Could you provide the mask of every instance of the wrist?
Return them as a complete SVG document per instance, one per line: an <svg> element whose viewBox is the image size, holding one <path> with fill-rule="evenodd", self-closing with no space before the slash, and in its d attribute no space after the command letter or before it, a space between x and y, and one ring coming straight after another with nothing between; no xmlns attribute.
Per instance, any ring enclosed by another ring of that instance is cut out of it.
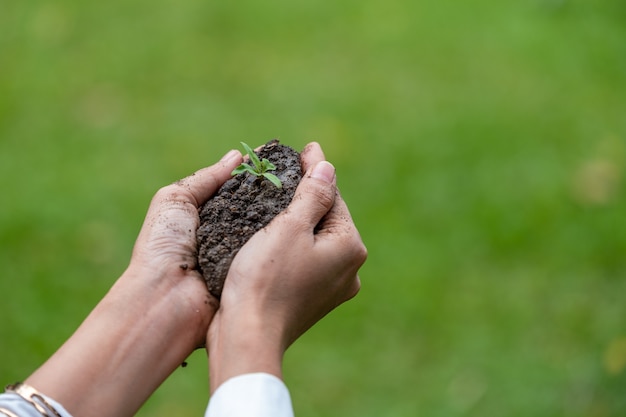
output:
<svg viewBox="0 0 626 417"><path fill-rule="evenodd" d="M62 347L26 381L47 395L63 404L72 415L88 415L94 410L107 410L103 415L132 415L148 397L195 349L203 344L206 331L214 310L209 303L201 303L204 308L189 298L200 287L188 284L172 285L160 284L166 277L146 277L129 268ZM182 277L190 283L197 281L190 277ZM110 398L116 398L115 407L110 405ZM98 390L92 390L92 386L98 386ZM146 280L152 281L148 286Z"/></svg>
<svg viewBox="0 0 626 417"><path fill-rule="evenodd" d="M245 374L262 372L273 375L282 379L282 361L286 348L280 328L270 325L258 315L238 311L232 316L220 309L216 314L207 335L207 347L209 354L210 382L212 392L228 379Z"/></svg>
<svg viewBox="0 0 626 417"><path fill-rule="evenodd" d="M158 327L159 331L171 328L179 340L186 342L192 350L204 346L206 332L219 304L208 292L205 283L197 271L188 270L178 266L156 273L135 268L131 265L114 285L100 304L109 309L112 314L120 314L119 320L123 320L130 315L139 316L148 314ZM151 333L151 338L156 335Z"/></svg>

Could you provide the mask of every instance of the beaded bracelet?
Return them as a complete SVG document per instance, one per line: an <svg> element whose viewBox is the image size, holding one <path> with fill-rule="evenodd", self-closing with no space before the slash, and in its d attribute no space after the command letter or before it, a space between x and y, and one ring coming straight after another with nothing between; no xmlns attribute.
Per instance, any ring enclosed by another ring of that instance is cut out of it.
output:
<svg viewBox="0 0 626 417"><path fill-rule="evenodd" d="M5 389L5 393L15 393L35 407L35 408L43 417L62 417L62 415L51 405L46 400L42 394L32 387L23 383L19 382L14 384L6 386ZM10 417L18 417L14 414L5 409L0 409L0 411Z"/></svg>

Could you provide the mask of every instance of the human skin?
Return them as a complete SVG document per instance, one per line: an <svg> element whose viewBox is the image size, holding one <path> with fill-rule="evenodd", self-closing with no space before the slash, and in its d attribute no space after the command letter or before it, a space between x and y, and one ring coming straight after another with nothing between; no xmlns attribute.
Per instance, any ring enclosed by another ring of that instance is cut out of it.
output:
<svg viewBox="0 0 626 417"><path fill-rule="evenodd" d="M200 274L194 268L196 261L196 242L195 231L199 222L197 208L211 196L230 176L231 171L243 161L239 151L230 151L221 161L157 192L152 201L134 248L128 268L75 332L56 353L29 377L25 382L62 404L74 417L93 416L132 416L154 391L195 349L204 345L207 328L219 303L210 295Z"/></svg>
<svg viewBox="0 0 626 417"><path fill-rule="evenodd" d="M290 206L244 245L234 259L225 283L220 306L210 326L208 334L210 384L212 393L229 378L248 373L265 372L282 378L282 359L287 348L310 327L336 307L356 295L360 288L360 281L357 272L367 257L367 251L352 220L346 205L338 192L334 167L325 160L319 144L311 143L302 152L303 167L306 171Z"/></svg>
<svg viewBox="0 0 626 417"><path fill-rule="evenodd" d="M356 294L361 286L356 272L365 259L366 252L345 205L336 191L334 168L326 161L318 144L312 142L302 153L303 168L307 171L290 206L267 227L255 235L241 250L234 260L220 304L208 291L204 281L196 268L196 230L199 223L198 208L230 177L232 170L243 161L240 151L231 151L219 162L157 192L151 203L127 269L75 332L52 357L31 375L25 382L62 404L74 417L109 416L132 416L156 389L197 347L209 346L211 387L215 388L230 377L249 372L267 372L281 377L282 355L288 346L318 320L335 307Z"/></svg>

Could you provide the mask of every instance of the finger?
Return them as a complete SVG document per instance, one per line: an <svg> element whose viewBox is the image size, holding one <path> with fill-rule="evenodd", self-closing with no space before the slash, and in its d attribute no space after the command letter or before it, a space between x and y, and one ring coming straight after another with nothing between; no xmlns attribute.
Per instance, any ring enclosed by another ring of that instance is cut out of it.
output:
<svg viewBox="0 0 626 417"><path fill-rule="evenodd" d="M302 178L290 205L286 211L284 216L291 216L299 222L304 224L308 228L312 230L331 209L334 205L336 193L336 187L335 168L331 163L322 160L310 168Z"/></svg>
<svg viewBox="0 0 626 417"><path fill-rule="evenodd" d="M345 202L337 190L334 204L328 214L324 217L322 222L317 226L315 238L318 243L327 242L336 242L337 237L341 237L345 244L351 250L345 257L351 257L359 266L364 263L368 255L367 250Z"/></svg>
<svg viewBox="0 0 626 417"><path fill-rule="evenodd" d="M301 162L303 171L307 171L320 162L325 160L325 156L322 150L320 145L316 142L312 142L307 144L301 153Z"/></svg>
<svg viewBox="0 0 626 417"><path fill-rule="evenodd" d="M231 150L217 163L209 167L201 169L189 176L175 183L174 186L182 187L188 192L195 201L191 201L198 207L209 199L225 181L229 179L234 168L242 162L242 154L237 150Z"/></svg>
<svg viewBox="0 0 626 417"><path fill-rule="evenodd" d="M318 224L317 232L318 234L329 233L337 233L339 228L345 231L351 232L356 229L350 212L345 201L342 197L339 189L336 189L335 201L332 207L324 218L322 223Z"/></svg>

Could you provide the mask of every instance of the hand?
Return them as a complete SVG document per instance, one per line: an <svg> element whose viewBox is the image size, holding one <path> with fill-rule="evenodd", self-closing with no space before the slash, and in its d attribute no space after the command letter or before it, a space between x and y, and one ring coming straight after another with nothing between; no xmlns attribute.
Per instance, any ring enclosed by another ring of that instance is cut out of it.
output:
<svg viewBox="0 0 626 417"><path fill-rule="evenodd" d="M224 182L231 177L232 170L241 163L242 157L239 151L233 150L226 155L217 164L199 171L190 176L159 190L152 200L145 220L136 242L128 271L135 276L134 285L142 287L142 291L168 291L175 289L176 298L169 294L170 302L180 302L175 308L184 310L191 315L187 320L181 320L181 325L197 330L196 347L204 346L207 326L218 304L217 300L208 293L204 279L196 268L197 258L196 230L199 224L198 208L211 197ZM198 319L205 325L197 325Z"/></svg>
<svg viewBox="0 0 626 417"><path fill-rule="evenodd" d="M195 231L199 221L198 206L208 199L230 176L231 171L242 161L239 151L231 151L219 162L157 192L150 205L145 221L135 245L129 267L66 343L25 382L58 401L74 416L131 416L152 393L187 357L196 348L204 344L207 329L217 307L217 301L211 298L199 272L195 271L196 247Z"/></svg>
<svg viewBox="0 0 626 417"><path fill-rule="evenodd" d="M306 171L290 206L266 227L253 236L239 252L233 261L222 293L221 304L209 329L207 341L210 358L211 386L213 390L230 377L251 372L268 372L280 377L282 357L287 347L320 319L336 307L356 295L361 287L357 272L366 259L367 253L347 208L337 191L334 166L325 161L319 145L312 143L302 153L303 167Z"/></svg>

